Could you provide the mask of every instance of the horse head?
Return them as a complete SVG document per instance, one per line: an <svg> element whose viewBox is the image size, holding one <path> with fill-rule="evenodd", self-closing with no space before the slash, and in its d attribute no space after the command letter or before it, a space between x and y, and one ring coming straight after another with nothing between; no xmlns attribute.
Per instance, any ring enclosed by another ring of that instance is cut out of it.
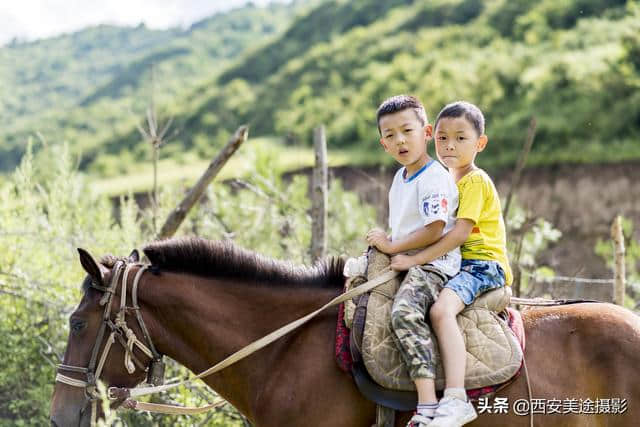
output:
<svg viewBox="0 0 640 427"><path fill-rule="evenodd" d="M102 415L97 386L98 381L113 387L131 388L144 380L152 362L160 363L161 358L154 348L138 309L136 297L137 283L145 267L138 263L139 259L136 249L126 258L106 257L98 263L86 250L78 249L81 265L88 274L83 282L84 293L81 301L69 318L69 335L63 361L58 367L50 413L52 426L90 426ZM125 399L109 396L112 408L119 406ZM128 307L127 299L133 305Z"/></svg>

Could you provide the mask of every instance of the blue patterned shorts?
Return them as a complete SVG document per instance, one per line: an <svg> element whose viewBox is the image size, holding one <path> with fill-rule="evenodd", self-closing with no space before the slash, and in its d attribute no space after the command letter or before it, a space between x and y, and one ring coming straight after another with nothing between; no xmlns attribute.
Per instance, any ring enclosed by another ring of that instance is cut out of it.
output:
<svg viewBox="0 0 640 427"><path fill-rule="evenodd" d="M488 291L505 286L505 275L503 270L497 262L485 260L473 260L463 259L461 263L461 269L459 273L448 281L443 287L454 291L461 299L465 305L469 305L481 294Z"/></svg>

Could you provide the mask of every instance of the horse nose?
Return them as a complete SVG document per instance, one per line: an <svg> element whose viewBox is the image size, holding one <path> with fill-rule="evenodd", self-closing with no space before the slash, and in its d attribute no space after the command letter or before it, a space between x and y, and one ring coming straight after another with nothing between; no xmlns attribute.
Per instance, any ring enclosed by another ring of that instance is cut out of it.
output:
<svg viewBox="0 0 640 427"><path fill-rule="evenodd" d="M54 421L56 420L51 419L50 422L51 420L51 427L58 427L58 424Z"/></svg>

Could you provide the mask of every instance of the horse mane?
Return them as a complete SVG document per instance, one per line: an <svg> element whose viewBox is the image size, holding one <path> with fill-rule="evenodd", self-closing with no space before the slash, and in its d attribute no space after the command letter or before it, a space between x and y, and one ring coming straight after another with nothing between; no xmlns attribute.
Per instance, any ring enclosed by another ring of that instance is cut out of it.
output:
<svg viewBox="0 0 640 427"><path fill-rule="evenodd" d="M194 237L186 237L155 241L144 247L143 251L155 269L162 271L188 273L204 277L224 277L258 285L265 284L284 287L297 286L305 286L342 289L344 280L343 275L344 259L331 257L310 267L273 259L238 246L231 241L215 241Z"/></svg>

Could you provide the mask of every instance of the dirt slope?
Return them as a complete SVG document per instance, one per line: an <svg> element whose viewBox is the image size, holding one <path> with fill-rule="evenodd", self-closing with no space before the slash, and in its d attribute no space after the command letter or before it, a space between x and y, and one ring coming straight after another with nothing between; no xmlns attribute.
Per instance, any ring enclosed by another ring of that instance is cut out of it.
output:
<svg viewBox="0 0 640 427"><path fill-rule="evenodd" d="M640 162L602 165L567 165L529 169L524 172L517 196L520 203L535 216L543 217L555 225L562 233L562 238L540 257L540 263L552 266L558 275L598 278L611 278L612 274L601 258L593 252L598 238L608 239L611 222L617 213L633 220L636 229L634 237L640 239L640 184ZM342 167L332 169L331 175L342 180L346 188L357 191L366 201L380 206L378 222L382 225L386 224L387 206L386 194L390 185L395 169ZM595 285L577 286L564 284L555 296L572 297L579 296L609 300L610 289ZM506 195L511 181L511 171L491 172L502 196Z"/></svg>

